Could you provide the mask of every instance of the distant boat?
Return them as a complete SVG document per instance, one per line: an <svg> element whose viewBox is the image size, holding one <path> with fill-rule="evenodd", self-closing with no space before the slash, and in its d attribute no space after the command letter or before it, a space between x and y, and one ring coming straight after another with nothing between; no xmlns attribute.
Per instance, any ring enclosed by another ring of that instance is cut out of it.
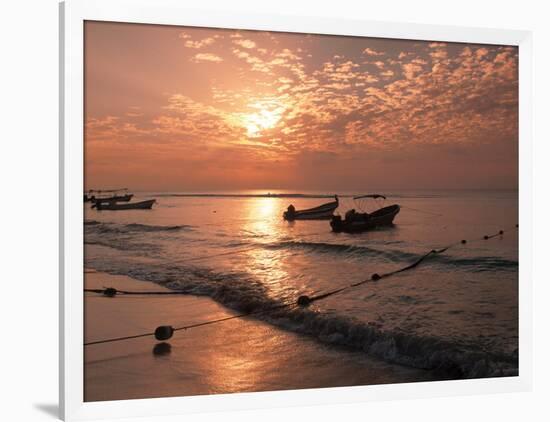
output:
<svg viewBox="0 0 550 422"><path fill-rule="evenodd" d="M378 227L389 226L393 225L393 220L400 210L400 206L396 204L384 207L383 207L371 213L364 212L362 213L358 213L353 209L347 212L344 219L340 216L334 216L330 223L331 227L334 232L341 232L354 233L367 231ZM354 200L363 198L386 199L383 195L374 194L372 195L365 195L354 197Z"/></svg>
<svg viewBox="0 0 550 422"><path fill-rule="evenodd" d="M127 192L129 190L126 188L120 188L122 189L100 190L90 190L84 194L84 202L90 202L95 203L99 201L104 202L114 201L117 202L128 202L132 199L134 195Z"/></svg>
<svg viewBox="0 0 550 422"><path fill-rule="evenodd" d="M123 210L142 209L151 209L156 200L152 199L138 202L119 203L116 201L98 201L93 204L91 208L95 208L100 211L103 210Z"/></svg>
<svg viewBox="0 0 550 422"><path fill-rule="evenodd" d="M109 197L101 198L91 198L91 202L96 202L100 201L104 202L108 201L121 202L128 202L132 199L134 195L132 194L124 194L122 195L114 195Z"/></svg>
<svg viewBox="0 0 550 422"><path fill-rule="evenodd" d="M317 207L303 210L295 210L294 206L290 205L287 210L283 214L283 218L288 221L299 220L316 220L329 219L333 217L333 212L337 209L339 205L339 201L337 195L335 195L335 201L321 205Z"/></svg>

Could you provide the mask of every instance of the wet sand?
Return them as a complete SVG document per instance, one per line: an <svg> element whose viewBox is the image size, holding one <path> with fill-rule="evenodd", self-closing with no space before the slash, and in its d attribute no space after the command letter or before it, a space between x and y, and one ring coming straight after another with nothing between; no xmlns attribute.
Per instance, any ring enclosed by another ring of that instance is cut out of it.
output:
<svg viewBox="0 0 550 422"><path fill-rule="evenodd" d="M251 318L241 318L177 333L168 341L160 346L153 336L85 347L85 401L119 400L223 393L265 391L378 384L432 380L436 378L431 372L394 365L337 347L322 345L314 339L288 332ZM234 313L206 297L184 296L118 296L113 298L87 293L85 299L85 342L151 332L159 325L181 326L230 316ZM118 289L136 291L164 291L164 287L122 276L117 276L86 270L84 285L88 288L114 287Z"/></svg>

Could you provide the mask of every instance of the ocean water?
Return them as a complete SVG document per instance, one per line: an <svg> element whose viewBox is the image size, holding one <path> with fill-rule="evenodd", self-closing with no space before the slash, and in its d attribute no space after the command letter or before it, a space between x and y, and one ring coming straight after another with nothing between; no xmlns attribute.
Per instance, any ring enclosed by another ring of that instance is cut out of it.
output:
<svg viewBox="0 0 550 422"><path fill-rule="evenodd" d="M518 191L416 191L388 192L386 202L352 200L353 193L342 193L337 214L343 214L350 208L371 211L382 205L399 204L402 208L392 226L358 234L332 233L328 221L284 221L281 215L291 202L298 210L329 202L331 193L302 192L300 196L266 196L264 192L248 191L205 195L160 192L138 193L135 199L156 198L158 202L152 210L96 211L85 204L85 266L101 271L124 275L210 298L238 312L259 312L255 317L286 330L318 339L318 347L344 347L400 365L437 371L450 378L466 378L518 375L518 239L516 225L518 217ZM463 239L476 240L452 248L442 254L430 257L414 269L346 290L304 307L290 306L263 312L281 304L293 304L300 295L316 295L407 266L430 250L458 242ZM495 234L504 229L504 234L484 241L482 236Z"/></svg>

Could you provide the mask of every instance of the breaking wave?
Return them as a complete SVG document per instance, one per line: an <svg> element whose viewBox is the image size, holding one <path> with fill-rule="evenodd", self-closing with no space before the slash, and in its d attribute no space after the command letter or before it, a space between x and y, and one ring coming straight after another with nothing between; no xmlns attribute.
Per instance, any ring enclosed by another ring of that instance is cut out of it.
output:
<svg viewBox="0 0 550 422"><path fill-rule="evenodd" d="M271 244L265 244L264 247L268 249L299 249L319 253L344 254L350 257L367 257L372 256L383 258L392 262L409 263L417 260L423 255L405 251L392 249L380 249L364 246L328 243L322 242L288 241L284 241ZM516 270L519 262L498 257L489 256L457 257L445 255L438 255L430 258L430 262L437 264L448 265L459 267L465 266L474 267L474 271L493 271L496 269L511 269Z"/></svg>
<svg viewBox="0 0 550 422"><path fill-rule="evenodd" d="M228 254L239 253L238 248L277 250L298 250L318 254L328 254L341 255L347 258L367 258L372 257L381 258L389 263L402 264L407 264L418 260L423 254L388 248L375 248L366 246L337 243L285 240L268 243L235 239L227 241L223 246L231 249ZM184 225L166 226L149 225L133 223L129 224L104 223L91 220L85 222L85 244L95 244L121 250L136 251L147 247L151 251L160 251L160 246L148 239L144 243L143 239L134 240L127 236L118 236L143 233L193 231L195 226ZM458 269L463 268L476 272L503 270L517 270L518 261L492 256L483 256L461 257L445 255L437 255L432 257L423 265L430 265L451 266Z"/></svg>
<svg viewBox="0 0 550 422"><path fill-rule="evenodd" d="M296 307L294 304L300 292L277 298L270 297L265 286L246 273L233 272L223 273L192 266L150 264L140 264L136 262L112 261L108 263L100 259L87 258L86 266L97 270L113 274L130 276L136 279L157 283L193 295L207 296L224 305L238 312L264 312L254 316L281 328L312 337L323 343L342 346L380 358L388 362L419 368L440 371L450 377L465 378L504 376L518 375L518 359L517 350L511 353L489 352L471 343L465 344L455 343L445 339L420 335L408 332L386 330L375 324L332 313L324 313L314 306L307 308ZM276 310L270 310L283 304L290 305Z"/></svg>
<svg viewBox="0 0 550 422"><path fill-rule="evenodd" d="M140 232L169 232L185 230L193 230L193 226L187 225L162 226L156 225L139 224L137 223L123 224L106 222L106 223L93 220L86 220L84 223L85 229L90 233L99 233L104 234L109 233L118 234Z"/></svg>

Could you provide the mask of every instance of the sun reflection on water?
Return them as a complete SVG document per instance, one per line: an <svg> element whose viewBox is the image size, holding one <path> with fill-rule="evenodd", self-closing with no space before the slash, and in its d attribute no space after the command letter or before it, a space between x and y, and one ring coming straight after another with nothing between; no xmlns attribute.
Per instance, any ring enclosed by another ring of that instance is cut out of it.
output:
<svg viewBox="0 0 550 422"><path fill-rule="evenodd" d="M273 297L280 298L284 296L285 292L288 288L288 283L285 282L289 276L288 265L285 260L287 253L275 246L267 248L251 250L242 255L245 257L247 269L254 277L258 277L269 290L269 294ZM280 200L276 198L255 198L249 202L247 223L245 225L244 230L254 233L261 238L264 243L271 245L276 245L281 240L282 214L282 204Z"/></svg>

